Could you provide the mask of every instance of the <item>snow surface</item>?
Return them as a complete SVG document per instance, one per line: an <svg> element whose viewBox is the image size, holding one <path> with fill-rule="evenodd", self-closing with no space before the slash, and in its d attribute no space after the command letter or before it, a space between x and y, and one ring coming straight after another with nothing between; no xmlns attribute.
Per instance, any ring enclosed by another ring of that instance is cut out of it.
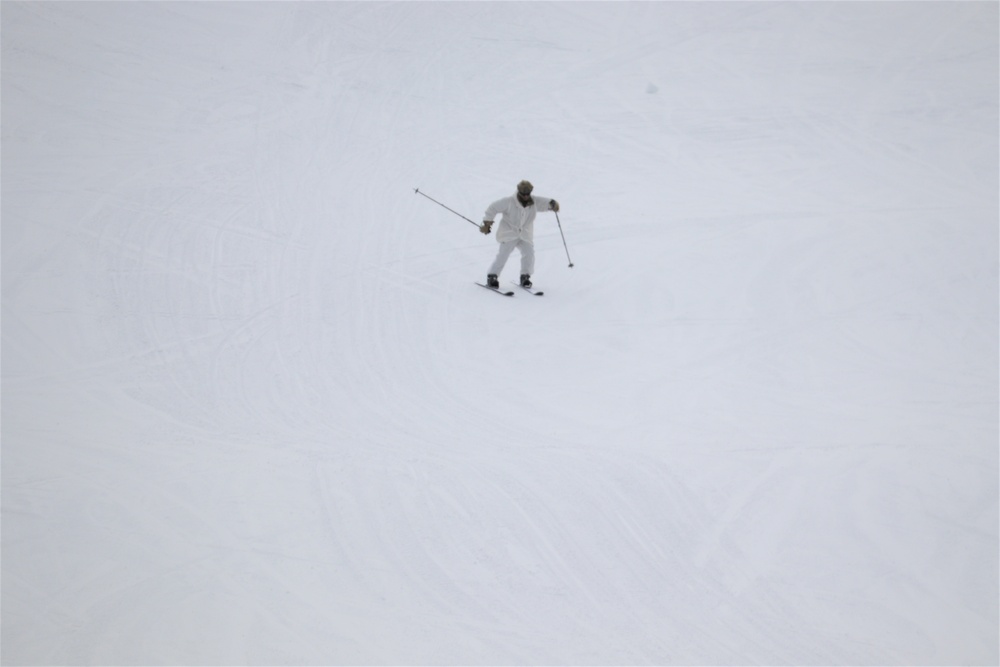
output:
<svg viewBox="0 0 1000 667"><path fill-rule="evenodd" d="M998 664L998 3L2 3L2 656L4 664ZM413 191L416 187L473 220L524 177L560 203L569 260L551 212L536 221L538 297L499 298L476 287L496 250L495 240Z"/></svg>

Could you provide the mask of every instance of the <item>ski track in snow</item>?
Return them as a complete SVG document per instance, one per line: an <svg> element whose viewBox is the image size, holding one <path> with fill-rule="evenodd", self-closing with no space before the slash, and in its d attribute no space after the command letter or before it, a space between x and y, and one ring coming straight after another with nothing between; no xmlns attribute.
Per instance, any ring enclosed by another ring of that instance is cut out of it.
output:
<svg viewBox="0 0 1000 667"><path fill-rule="evenodd" d="M91 4L11 3L3 8L3 660L4 664L993 664L998 663L997 4L987 3L461 3ZM476 287L497 247L459 218L412 192L417 187L472 219L524 177L559 202L572 270L552 214L538 214L536 284L547 296L498 299Z"/></svg>

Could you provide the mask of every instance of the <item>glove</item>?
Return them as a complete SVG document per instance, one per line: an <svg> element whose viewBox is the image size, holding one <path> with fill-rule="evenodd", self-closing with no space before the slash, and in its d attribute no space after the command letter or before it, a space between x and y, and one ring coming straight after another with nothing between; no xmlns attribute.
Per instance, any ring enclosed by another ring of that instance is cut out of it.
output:
<svg viewBox="0 0 1000 667"><path fill-rule="evenodd" d="M485 235L491 234L491 228L493 221L488 220L484 220L482 225L479 230Z"/></svg>
<svg viewBox="0 0 1000 667"><path fill-rule="evenodd" d="M550 206L550 210L555 211L553 212L558 212L560 209L558 202L555 200L551 200Z"/></svg>

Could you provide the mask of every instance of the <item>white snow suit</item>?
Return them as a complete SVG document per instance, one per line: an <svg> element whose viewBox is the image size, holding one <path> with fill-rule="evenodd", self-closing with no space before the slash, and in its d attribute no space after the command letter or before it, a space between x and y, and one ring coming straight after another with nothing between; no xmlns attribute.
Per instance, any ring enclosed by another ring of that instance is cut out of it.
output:
<svg viewBox="0 0 1000 667"><path fill-rule="evenodd" d="M482 220L493 222L497 214L503 214L496 235L496 240L501 243L513 240L520 239L533 244L533 225L537 210L546 211L550 210L552 200L544 197L532 196L534 203L526 207L522 206L515 194L492 203L487 209Z"/></svg>
<svg viewBox="0 0 1000 667"><path fill-rule="evenodd" d="M501 199L491 204L487 209L483 217L484 221L494 222L497 213L502 216L496 232L496 238L500 246L498 253L488 272L493 275L499 275L513 250L519 248L521 255L521 274L532 275L534 266L533 231L534 220L538 210L546 211L551 209L552 199L532 195L533 203L527 206L521 205L516 194Z"/></svg>

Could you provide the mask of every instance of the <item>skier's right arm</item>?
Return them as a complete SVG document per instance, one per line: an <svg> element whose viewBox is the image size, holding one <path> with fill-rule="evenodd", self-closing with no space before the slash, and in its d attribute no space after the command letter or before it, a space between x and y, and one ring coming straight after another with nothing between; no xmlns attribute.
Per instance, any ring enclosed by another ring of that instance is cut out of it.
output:
<svg viewBox="0 0 1000 667"><path fill-rule="evenodd" d="M483 218L483 225L479 228L482 233L487 235L491 232L491 228L497 214L505 210L508 198L504 198L494 202L487 208Z"/></svg>

